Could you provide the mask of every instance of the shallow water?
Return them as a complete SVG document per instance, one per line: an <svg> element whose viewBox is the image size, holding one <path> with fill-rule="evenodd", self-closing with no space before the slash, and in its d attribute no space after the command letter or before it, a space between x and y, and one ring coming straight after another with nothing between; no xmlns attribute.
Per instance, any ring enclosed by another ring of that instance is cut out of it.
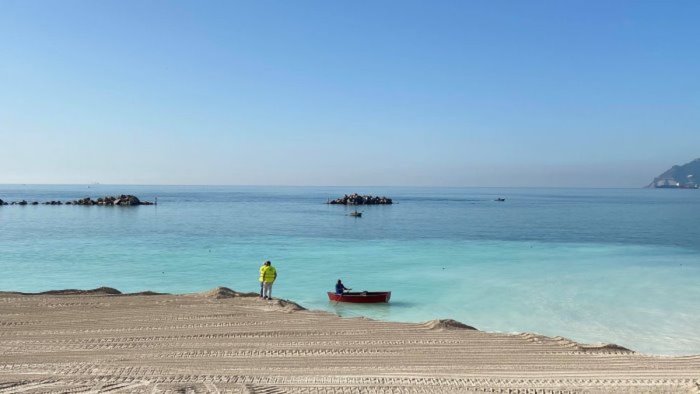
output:
<svg viewBox="0 0 700 394"><path fill-rule="evenodd" d="M130 193L151 201L158 196L158 207L0 206L0 290L37 291L62 288L89 288L107 285L125 291L151 290L169 292L202 291L222 284L242 291L256 291L258 266L270 258L280 274L273 295L294 300L309 308L328 310L344 315L400 321L423 321L438 318L453 318L486 331L531 332L568 337L582 342L613 342L642 352L660 354L700 354L700 193L694 190L570 189L250 187L74 186L33 186L2 185L0 199L38 201ZM391 304L358 306L329 303L325 295L339 277L354 290L392 290ZM350 208L323 204L329 198L356 191L393 197L398 205L362 207L363 218L347 217ZM503 203L493 201L499 195L508 198Z"/></svg>

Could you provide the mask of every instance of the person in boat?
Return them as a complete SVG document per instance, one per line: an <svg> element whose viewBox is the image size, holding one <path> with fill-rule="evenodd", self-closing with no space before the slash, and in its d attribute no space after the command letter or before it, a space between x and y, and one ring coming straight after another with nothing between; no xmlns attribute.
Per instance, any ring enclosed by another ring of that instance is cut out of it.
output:
<svg viewBox="0 0 700 394"><path fill-rule="evenodd" d="M348 291L353 290L345 287L340 278L338 280L335 287L335 293L341 295L346 291Z"/></svg>
<svg viewBox="0 0 700 394"><path fill-rule="evenodd" d="M270 261L266 261L263 266L260 270L260 281L262 284L262 295L263 299L271 300L272 286L276 279L277 275L276 269L272 266Z"/></svg>

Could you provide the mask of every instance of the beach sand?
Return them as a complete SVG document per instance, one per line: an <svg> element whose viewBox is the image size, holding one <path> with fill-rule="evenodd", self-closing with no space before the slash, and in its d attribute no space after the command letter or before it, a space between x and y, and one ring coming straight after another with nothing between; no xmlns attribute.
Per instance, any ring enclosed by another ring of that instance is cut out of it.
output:
<svg viewBox="0 0 700 394"><path fill-rule="evenodd" d="M293 303L279 300L267 301L221 288L206 293L182 295L118 295L109 289L80 293L68 291L38 295L0 292L0 393L94 392L185 393L189 392L240 393L457 393L480 392L522 393L600 392L700 392L700 356L684 357L646 356L615 346L585 346L563 338L551 338L530 334L509 335L481 332L451 321L435 321L422 324L383 322L360 318L341 318L327 312L307 311Z"/></svg>

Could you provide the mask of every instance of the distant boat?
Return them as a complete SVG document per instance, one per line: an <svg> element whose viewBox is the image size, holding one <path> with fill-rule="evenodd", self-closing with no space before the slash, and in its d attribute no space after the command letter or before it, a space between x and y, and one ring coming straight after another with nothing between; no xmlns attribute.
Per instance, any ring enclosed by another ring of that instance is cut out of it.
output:
<svg viewBox="0 0 700 394"><path fill-rule="evenodd" d="M502 202L506 201L506 199L504 198L498 197L500 198L497 198L493 201Z"/></svg>
<svg viewBox="0 0 700 394"><path fill-rule="evenodd" d="M349 292L341 294L337 294L333 292L327 292L330 301L356 303L385 303L389 302L391 295L391 291L372 292L365 291L361 292Z"/></svg>
<svg viewBox="0 0 700 394"><path fill-rule="evenodd" d="M349 216L356 217L362 217L362 212L354 211L349 214Z"/></svg>

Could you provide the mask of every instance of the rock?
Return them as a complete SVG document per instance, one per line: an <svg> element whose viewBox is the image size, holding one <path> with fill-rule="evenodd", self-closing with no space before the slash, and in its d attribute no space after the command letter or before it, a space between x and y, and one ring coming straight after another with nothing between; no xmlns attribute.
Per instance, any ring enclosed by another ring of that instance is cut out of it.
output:
<svg viewBox="0 0 700 394"><path fill-rule="evenodd" d="M629 349L619 345L615 344L599 344L595 345L579 344L578 348L582 351L589 352L614 353L633 353L633 351Z"/></svg>
<svg viewBox="0 0 700 394"><path fill-rule="evenodd" d="M202 294L204 297L209 298L220 299L240 297L256 297L260 294L252 292L244 293L237 292L229 288L225 287L218 287Z"/></svg>
<svg viewBox="0 0 700 394"><path fill-rule="evenodd" d="M77 201L77 204L80 205L84 205L88 206L95 205L96 203L95 201L91 200L90 196Z"/></svg>
<svg viewBox="0 0 700 394"><path fill-rule="evenodd" d="M273 300L272 301L272 305L279 308L284 311L287 312L294 312L307 310L305 308L298 304L288 300L280 299L275 299Z"/></svg>
<svg viewBox="0 0 700 394"><path fill-rule="evenodd" d="M163 293L151 291L140 291L142 292L128 293L127 293L123 295L130 296L147 296L162 295L166 295L169 293Z"/></svg>
<svg viewBox="0 0 700 394"><path fill-rule="evenodd" d="M468 330L477 330L473 327L452 319L441 319L439 320L433 320L423 323L423 326L431 330L455 330L459 329Z"/></svg>
<svg viewBox="0 0 700 394"><path fill-rule="evenodd" d="M129 206L133 206L140 205L141 204L140 200L135 196L130 195L128 196L127 197L128 204Z"/></svg>
<svg viewBox="0 0 700 394"><path fill-rule="evenodd" d="M39 203L35 201L30 204L32 205L39 205Z"/></svg>
<svg viewBox="0 0 700 394"><path fill-rule="evenodd" d="M18 205L28 205L28 202L25 200L23 200L19 202Z"/></svg>
<svg viewBox="0 0 700 394"><path fill-rule="evenodd" d="M113 288L107 287L101 287L96 289L86 290L69 289L61 290L52 290L39 293L34 294L49 295L105 295L118 295L123 294L118 290Z"/></svg>

